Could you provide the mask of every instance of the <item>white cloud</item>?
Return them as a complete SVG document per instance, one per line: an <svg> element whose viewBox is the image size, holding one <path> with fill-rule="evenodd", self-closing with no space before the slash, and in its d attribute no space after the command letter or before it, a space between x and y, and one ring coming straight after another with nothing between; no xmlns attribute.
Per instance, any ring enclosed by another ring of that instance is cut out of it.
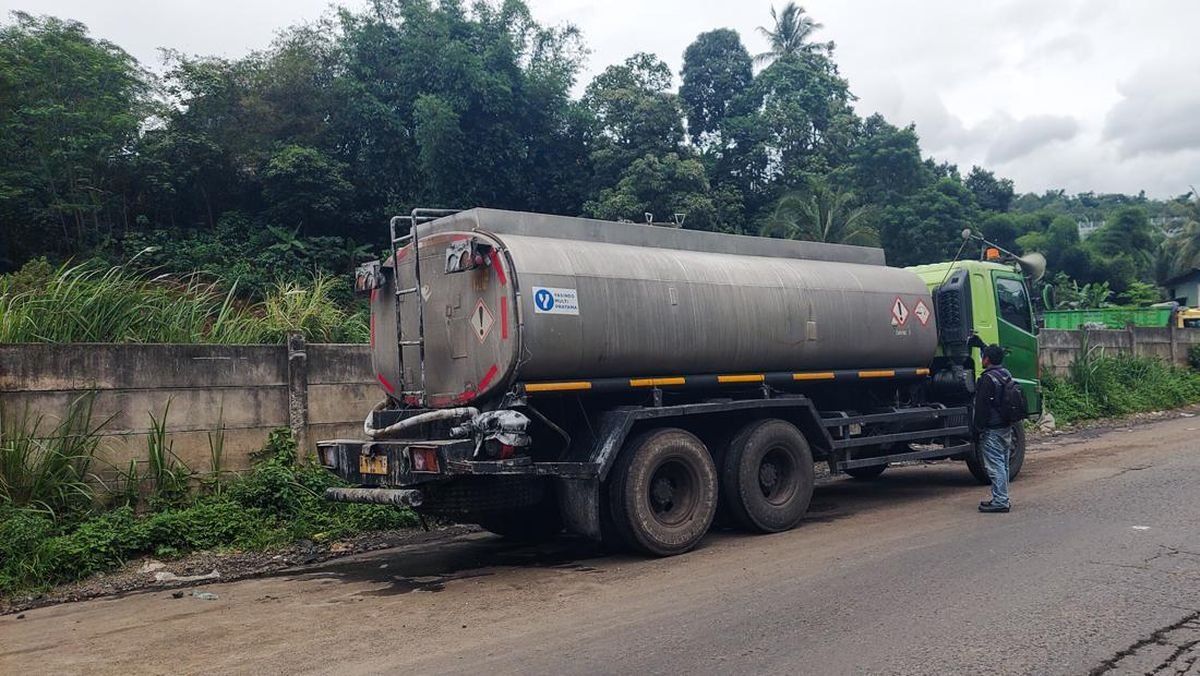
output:
<svg viewBox="0 0 1200 676"><path fill-rule="evenodd" d="M999 132L988 151L987 157L989 164L1008 162L1021 158L1051 143L1070 140L1078 133L1079 125L1075 119L1069 116L1039 115L1023 119L1008 125Z"/></svg>
<svg viewBox="0 0 1200 676"><path fill-rule="evenodd" d="M1161 61L1145 65L1118 87L1123 98L1108 112L1103 130L1104 138L1117 144L1122 158L1129 158L1144 154L1153 155L1170 155L1176 152L1200 148L1200 91L1195 88L1197 72L1194 64L1183 64L1173 61Z"/></svg>

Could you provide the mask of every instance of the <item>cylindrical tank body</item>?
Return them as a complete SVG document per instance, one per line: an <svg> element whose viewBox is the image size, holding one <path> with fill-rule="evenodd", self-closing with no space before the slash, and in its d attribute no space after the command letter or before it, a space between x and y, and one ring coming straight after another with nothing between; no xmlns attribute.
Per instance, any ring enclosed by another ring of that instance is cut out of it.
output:
<svg viewBox="0 0 1200 676"><path fill-rule="evenodd" d="M424 386L418 345L397 349L398 340L415 341L420 333L415 293L400 296L402 336L396 336L393 287L380 290L373 303L374 362L385 388L426 392L429 406L453 405L500 394L515 382L579 380L609 377L639 377L928 366L938 346L930 296L924 282L910 271L884 266L880 250L679 231L657 227L474 209L420 229L421 285L424 304ZM447 247L483 252L475 269L446 273ZM412 256L404 255L399 264L399 288L414 287Z"/></svg>

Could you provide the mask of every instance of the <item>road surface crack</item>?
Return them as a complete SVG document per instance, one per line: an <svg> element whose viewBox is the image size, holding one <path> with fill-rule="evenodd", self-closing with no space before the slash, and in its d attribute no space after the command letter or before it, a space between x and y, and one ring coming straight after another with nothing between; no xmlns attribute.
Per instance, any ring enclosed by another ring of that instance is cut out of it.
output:
<svg viewBox="0 0 1200 676"><path fill-rule="evenodd" d="M1090 676L1100 676L1111 672L1122 666L1122 662L1136 660L1144 654L1150 646L1171 646L1176 649L1162 662L1142 672L1149 675L1184 674L1195 663L1200 655L1187 655L1190 651L1200 645L1200 638L1180 641L1171 637L1172 633L1182 629L1191 629L1190 635L1200 637L1200 611L1196 611L1168 626L1159 629L1125 649L1116 653L1089 672Z"/></svg>
<svg viewBox="0 0 1200 676"><path fill-rule="evenodd" d="M1159 545L1161 551L1150 557L1145 560L1146 564L1159 558L1177 556L1188 556L1200 558L1200 553L1181 549L1165 545Z"/></svg>

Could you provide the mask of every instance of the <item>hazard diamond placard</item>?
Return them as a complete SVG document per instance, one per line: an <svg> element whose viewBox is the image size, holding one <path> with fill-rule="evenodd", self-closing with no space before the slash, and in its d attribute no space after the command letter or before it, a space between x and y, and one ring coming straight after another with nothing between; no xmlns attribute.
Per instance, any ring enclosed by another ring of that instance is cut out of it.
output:
<svg viewBox="0 0 1200 676"><path fill-rule="evenodd" d="M904 326L909 316L909 310L900 297L896 297L891 310L892 322L892 326Z"/></svg>
<svg viewBox="0 0 1200 676"><path fill-rule="evenodd" d="M471 324L477 337L481 343L485 340L494 322L494 318L491 312L482 299L480 299L475 307L470 319Z"/></svg>
<svg viewBox="0 0 1200 676"><path fill-rule="evenodd" d="M913 313L920 322L922 326L926 326L931 316L931 312L925 303L923 299L919 299L914 308Z"/></svg>

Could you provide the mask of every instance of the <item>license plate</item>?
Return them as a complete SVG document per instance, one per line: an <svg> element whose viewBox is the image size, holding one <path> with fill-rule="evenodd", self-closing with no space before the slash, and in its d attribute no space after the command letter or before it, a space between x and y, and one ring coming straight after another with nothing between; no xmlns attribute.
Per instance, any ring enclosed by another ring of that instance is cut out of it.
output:
<svg viewBox="0 0 1200 676"><path fill-rule="evenodd" d="M369 475L387 475L387 455L359 455L359 470L360 474Z"/></svg>

